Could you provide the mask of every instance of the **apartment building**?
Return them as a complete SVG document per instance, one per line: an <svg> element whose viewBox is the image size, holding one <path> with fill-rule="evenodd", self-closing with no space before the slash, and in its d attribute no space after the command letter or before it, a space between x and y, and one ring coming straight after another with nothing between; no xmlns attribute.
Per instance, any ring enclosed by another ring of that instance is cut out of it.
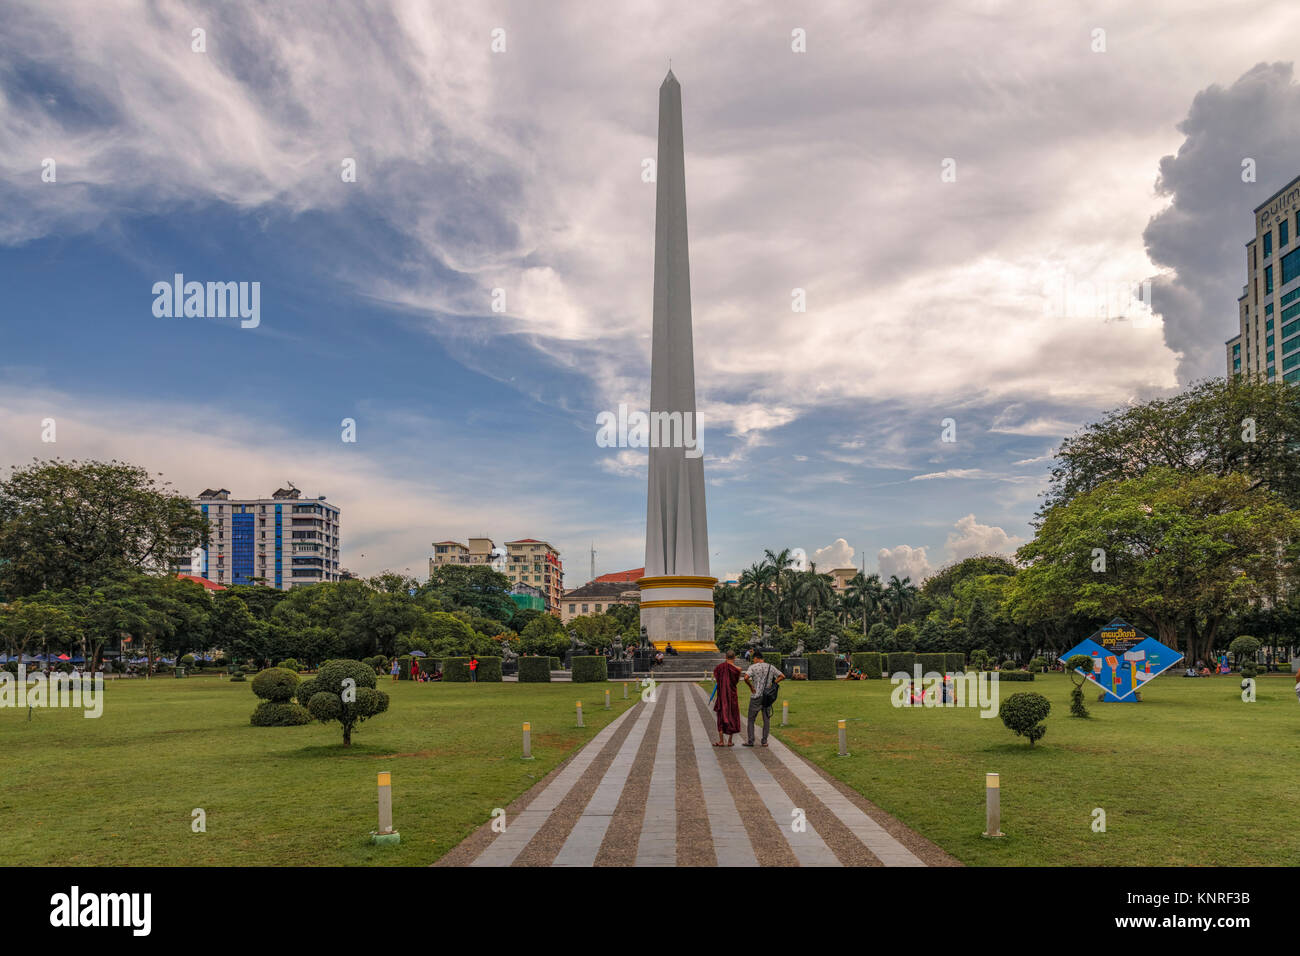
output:
<svg viewBox="0 0 1300 956"><path fill-rule="evenodd" d="M190 555L180 560L177 570L226 586L260 583L283 590L305 585L342 580L339 564L340 542L340 509L323 497L304 499L297 488L278 489L270 498L233 499L228 489L205 489L191 503L209 519L209 537L202 549L201 567L196 567Z"/></svg>
<svg viewBox="0 0 1300 956"><path fill-rule="evenodd" d="M529 538L506 542L504 548L498 547L491 538L484 537L468 538L468 545L452 540L434 542L429 564L430 577L443 565L469 565L486 564L506 575L513 585L526 585L541 591L546 611L558 615L563 592L563 567L559 551L545 541Z"/></svg>

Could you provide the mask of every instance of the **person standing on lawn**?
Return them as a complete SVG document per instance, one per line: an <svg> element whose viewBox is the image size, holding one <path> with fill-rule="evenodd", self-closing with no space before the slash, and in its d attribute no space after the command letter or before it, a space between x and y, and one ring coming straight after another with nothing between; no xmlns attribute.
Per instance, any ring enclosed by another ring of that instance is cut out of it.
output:
<svg viewBox="0 0 1300 956"><path fill-rule="evenodd" d="M754 651L754 662L745 673L744 679L751 691L747 715L747 740L742 746L754 747L755 723L756 716L761 712L763 720L763 730L761 746L768 747L771 713L776 697L776 686L784 679L784 675L774 666L765 662L761 651Z"/></svg>
<svg viewBox="0 0 1300 956"><path fill-rule="evenodd" d="M478 660L476 656L472 656L468 666L470 674L471 682L477 683L477 671L479 664Z"/></svg>
<svg viewBox="0 0 1300 956"><path fill-rule="evenodd" d="M738 684L743 672L735 664L735 651L727 650L725 660L714 668L715 692L713 708L717 716L718 739L714 746L734 746L732 736L740 731L740 722L738 704ZM722 739L726 736L725 745Z"/></svg>

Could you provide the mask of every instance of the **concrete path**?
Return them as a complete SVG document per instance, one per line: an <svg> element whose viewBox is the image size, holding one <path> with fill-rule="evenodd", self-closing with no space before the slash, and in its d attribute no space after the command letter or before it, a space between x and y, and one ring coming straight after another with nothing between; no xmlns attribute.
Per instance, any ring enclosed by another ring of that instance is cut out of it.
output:
<svg viewBox="0 0 1300 956"><path fill-rule="evenodd" d="M487 824L444 857L438 865L507 866L653 866L696 865L903 866L952 865L955 861L841 784L835 782L772 736L768 748L744 748L739 734L734 748L713 748L716 724L704 690L696 684L669 683L659 685L655 702L639 702L606 726L567 763L547 777L508 812L505 832L496 834Z"/></svg>

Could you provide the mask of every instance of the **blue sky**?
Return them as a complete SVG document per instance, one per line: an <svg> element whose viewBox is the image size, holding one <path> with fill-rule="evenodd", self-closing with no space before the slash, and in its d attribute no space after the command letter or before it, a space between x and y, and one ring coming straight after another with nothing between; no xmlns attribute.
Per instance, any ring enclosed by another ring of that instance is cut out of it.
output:
<svg viewBox="0 0 1300 956"><path fill-rule="evenodd" d="M1058 4L1040 13L1013 6L742 5L725 18L690 4L619 4L595 23L579 4L278 4L273 8L174 2L102 4L17 2L0 45L0 444L5 464L46 456L125 458L161 472L186 494L214 485L251 497L290 482L343 508L343 563L355 571L425 570L430 541L479 535L546 538L563 550L569 586L586 581L593 540L599 574L643 563L644 453L596 446L598 412L647 404L654 186L641 180L642 159L653 156L658 86L670 55L683 88L698 389L704 428L714 574L731 575L776 547L801 548L824 569L849 563L917 578L974 552L1008 552L1027 537L1056 443L1102 411L1222 370L1222 341L1232 333L1253 207L1296 174L1297 90L1288 57L1300 14L1281 2L1176 19L1176 5ZM151 287L180 271L188 280L261 282L261 323L153 316ZM1103 317L1084 289L1120 291L1147 278L1154 306ZM1258 182L1241 182L1240 157L1257 160ZM342 418L357 420L358 442L340 442ZM1075 291L1063 310L1049 290L1064 281ZM41 442L43 419L56 419L57 442ZM806 290L807 312L790 311L794 288ZM956 421L957 442L940 441L943 419ZM807 53L791 50L792 30L805 30ZM956 182L941 181L943 159L956 160ZM56 160L56 182L41 181L44 159ZM505 29L506 50L492 52L492 30ZM344 159L356 160L356 182L339 175Z"/></svg>

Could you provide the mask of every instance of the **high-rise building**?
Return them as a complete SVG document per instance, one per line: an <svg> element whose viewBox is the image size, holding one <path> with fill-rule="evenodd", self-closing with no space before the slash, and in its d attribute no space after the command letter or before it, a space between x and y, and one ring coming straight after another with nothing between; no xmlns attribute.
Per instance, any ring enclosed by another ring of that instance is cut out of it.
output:
<svg viewBox="0 0 1300 956"><path fill-rule="evenodd" d="M492 539L486 537L468 538L468 545L455 541L440 541L433 544L434 552L428 563L431 577L438 567L446 565L474 565L485 564L506 575L513 585L524 585L541 590L547 612L558 613L563 592L563 569L559 551L545 541L529 538L507 542L504 549L496 546Z"/></svg>
<svg viewBox="0 0 1300 956"><path fill-rule="evenodd" d="M1300 239L1300 179L1299 175L1254 210L1256 236L1246 244L1247 282L1239 299L1239 333L1225 342L1227 375L1243 375L1266 381L1300 381Z"/></svg>
<svg viewBox="0 0 1300 956"><path fill-rule="evenodd" d="M187 555L176 570L204 577L223 586L260 583L283 590L303 585L342 580L339 564L340 534L340 510L324 498L303 499L298 488L278 489L270 498L232 499L227 489L206 489L191 502L209 519L209 537L202 549L201 568Z"/></svg>

